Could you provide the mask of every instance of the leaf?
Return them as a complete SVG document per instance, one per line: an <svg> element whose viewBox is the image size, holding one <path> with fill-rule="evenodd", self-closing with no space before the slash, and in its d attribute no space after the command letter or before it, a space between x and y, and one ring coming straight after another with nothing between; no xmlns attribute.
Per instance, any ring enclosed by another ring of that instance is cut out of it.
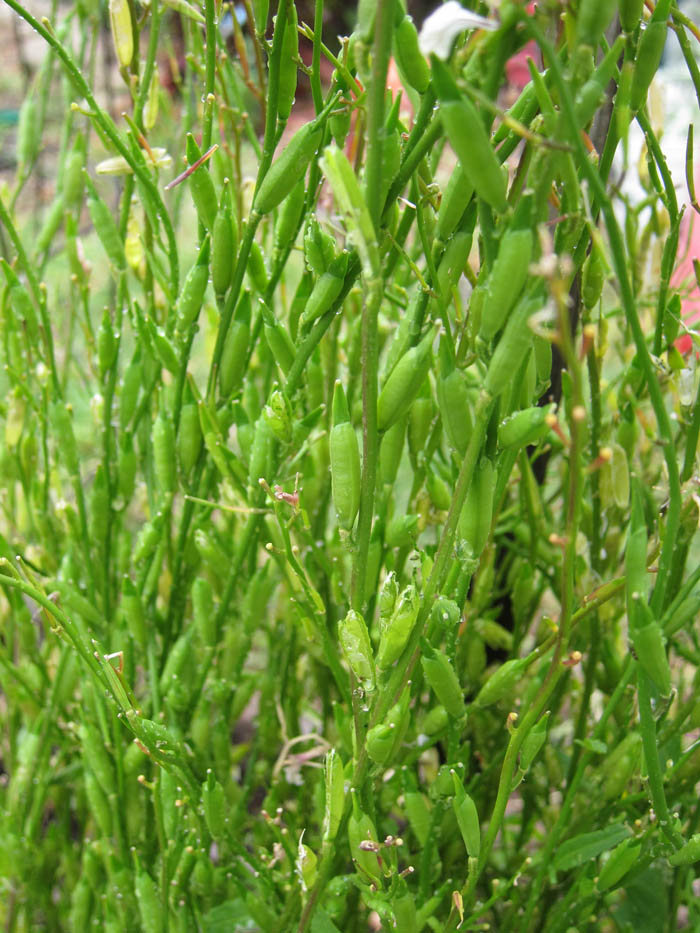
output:
<svg viewBox="0 0 700 933"><path fill-rule="evenodd" d="M589 833L581 834L566 841L559 848L554 858L554 869L561 871L565 871L582 865L606 851L613 848L630 835L629 829L623 824L612 824L604 829Z"/></svg>
<svg viewBox="0 0 700 933"><path fill-rule="evenodd" d="M340 933L339 929L322 909L318 908L315 913L311 925L311 933Z"/></svg>
<svg viewBox="0 0 700 933"><path fill-rule="evenodd" d="M203 918L203 933L252 933L258 928L250 916L244 902L240 898L232 901L227 901L210 910Z"/></svg>
<svg viewBox="0 0 700 933"><path fill-rule="evenodd" d="M576 743L589 752L596 754L605 754L608 750L607 744L599 740L591 738L581 740L576 740Z"/></svg>

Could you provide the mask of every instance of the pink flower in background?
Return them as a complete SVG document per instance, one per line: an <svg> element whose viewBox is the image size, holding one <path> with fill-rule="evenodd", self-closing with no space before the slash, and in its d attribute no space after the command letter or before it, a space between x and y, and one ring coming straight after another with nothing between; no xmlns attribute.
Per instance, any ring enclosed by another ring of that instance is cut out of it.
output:
<svg viewBox="0 0 700 933"><path fill-rule="evenodd" d="M691 209L686 212L682 222L679 240L679 254L682 258L675 268L671 278L671 286L682 290L682 319L688 325L698 322L700 318L700 290L695 279L693 260L700 260L700 217ZM685 355L691 352L692 346L692 338L688 335L684 335L676 340L676 346L681 353Z"/></svg>

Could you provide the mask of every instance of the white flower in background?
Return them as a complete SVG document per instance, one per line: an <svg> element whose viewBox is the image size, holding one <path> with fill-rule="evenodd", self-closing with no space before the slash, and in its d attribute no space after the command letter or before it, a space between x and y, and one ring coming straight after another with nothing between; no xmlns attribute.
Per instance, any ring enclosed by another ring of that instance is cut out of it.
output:
<svg viewBox="0 0 700 933"><path fill-rule="evenodd" d="M419 37L419 47L424 56L428 57L432 53L444 60L449 58L455 38L463 31L474 28L493 30L500 28L498 22L467 10L463 8L457 0L448 0L424 21Z"/></svg>

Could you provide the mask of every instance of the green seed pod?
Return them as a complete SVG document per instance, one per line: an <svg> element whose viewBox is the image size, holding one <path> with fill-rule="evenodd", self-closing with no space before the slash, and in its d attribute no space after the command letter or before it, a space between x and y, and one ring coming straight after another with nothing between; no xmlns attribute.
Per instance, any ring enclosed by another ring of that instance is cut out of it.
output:
<svg viewBox="0 0 700 933"><path fill-rule="evenodd" d="M439 626L447 631L451 631L460 622L461 616L461 612L456 602L441 595L436 601L431 611L431 619Z"/></svg>
<svg viewBox="0 0 700 933"><path fill-rule="evenodd" d="M395 609L381 633L380 641L376 659L377 666L384 671L395 662L403 651L410 637L420 609L420 597L413 585L409 585L404 590Z"/></svg>
<svg viewBox="0 0 700 933"><path fill-rule="evenodd" d="M118 351L118 342L113 330L109 310L105 308L97 337L97 348L99 371L100 376L102 379L115 363Z"/></svg>
<svg viewBox="0 0 700 933"><path fill-rule="evenodd" d="M185 631L173 644L168 653L165 665L161 674L159 686L162 694L166 693L173 682L179 678L186 664L190 675L195 675L192 648L192 642L195 631L194 626L190 626Z"/></svg>
<svg viewBox="0 0 700 933"><path fill-rule="evenodd" d="M599 892L603 892L617 885L620 880L627 874L637 861L642 848L642 843L637 841L631 836L615 847L604 864L598 876L596 885Z"/></svg>
<svg viewBox="0 0 700 933"><path fill-rule="evenodd" d="M396 726L392 723L379 723L368 730L365 739L365 743L369 757L378 764L382 765L386 765L391 761L396 737Z"/></svg>
<svg viewBox="0 0 700 933"><path fill-rule="evenodd" d="M453 667L448 658L444 653L431 647L428 642L424 642L422 649L421 665L427 680L440 702L451 716L457 719L461 718L465 713L465 707L462 688Z"/></svg>
<svg viewBox="0 0 700 933"><path fill-rule="evenodd" d="M442 705L437 705L430 710L421 722L421 732L426 735L431 737L439 734L445 731L448 727L450 719L446 709Z"/></svg>
<svg viewBox="0 0 700 933"><path fill-rule="evenodd" d="M671 866L676 867L692 864L700 860L700 833L696 833L679 849L668 857L668 861Z"/></svg>
<svg viewBox="0 0 700 933"><path fill-rule="evenodd" d="M624 448L620 444L612 443L609 448L611 456L602 466L600 472L600 483L599 488L602 505L607 506L613 504L621 509L625 509L629 506L630 489L629 466Z"/></svg>
<svg viewBox="0 0 700 933"><path fill-rule="evenodd" d="M157 513L153 520L144 524L137 537L134 547L132 556L134 563L138 563L149 558L151 556L159 542L163 533L166 516L166 512L162 511Z"/></svg>
<svg viewBox="0 0 700 933"><path fill-rule="evenodd" d="M253 11L256 36L263 37L266 33L269 14L269 0L254 0L253 5Z"/></svg>
<svg viewBox="0 0 700 933"><path fill-rule="evenodd" d="M463 371L453 368L444 375L441 367L441 375L437 383L437 398L444 429L451 447L462 457L466 451L473 428L468 386Z"/></svg>
<svg viewBox="0 0 700 933"><path fill-rule="evenodd" d="M205 565L209 568L221 579L226 579L230 561L229 557L214 538L201 527L194 532L194 541L196 549Z"/></svg>
<svg viewBox="0 0 700 933"><path fill-rule="evenodd" d="M398 421L408 411L424 380L430 367L432 355L432 346L435 333L432 328L417 346L411 347L399 360L386 381L379 395L377 406L377 423L380 431L385 431Z"/></svg>
<svg viewBox="0 0 700 933"><path fill-rule="evenodd" d="M408 420L408 441L411 454L415 460L423 450L431 430L434 410L429 381L425 380L419 394L410 409Z"/></svg>
<svg viewBox="0 0 700 933"><path fill-rule="evenodd" d="M53 430L61 456L68 472L73 477L80 476L78 450L74 434L71 414L66 406L59 401L52 402L50 418Z"/></svg>
<svg viewBox="0 0 700 933"><path fill-rule="evenodd" d="M673 344L678 336L682 315L682 308L680 295L675 292L671 297L666 307L663 319L663 329L664 337L669 345Z"/></svg>
<svg viewBox="0 0 700 933"><path fill-rule="evenodd" d="M394 612L399 594L398 584L395 571L391 571L387 576L380 591L378 600L379 606L380 618L383 629Z"/></svg>
<svg viewBox="0 0 700 933"><path fill-rule="evenodd" d="M92 917L92 892L90 883L86 877L80 877L71 894L69 920L70 929L77 930L88 930Z"/></svg>
<svg viewBox="0 0 700 933"><path fill-rule="evenodd" d="M334 241L321 227L316 217L313 213L307 219L304 231L304 252L305 262L308 270L318 276L324 275L335 256L335 246Z"/></svg>
<svg viewBox="0 0 700 933"><path fill-rule="evenodd" d="M602 249L594 241L589 254L584 263L582 275L581 297L585 309L591 310L596 307L600 299L608 270Z"/></svg>
<svg viewBox="0 0 700 933"><path fill-rule="evenodd" d="M198 405L192 402L183 405L180 416L177 439L178 458L182 472L186 477L190 474L200 455L203 440L199 417Z"/></svg>
<svg viewBox="0 0 700 933"><path fill-rule="evenodd" d="M535 444L545 436L549 429L546 423L547 415L553 411L554 405L527 408L514 413L501 422L498 429L498 443L501 448L519 448Z"/></svg>
<svg viewBox="0 0 700 933"><path fill-rule="evenodd" d="M447 68L440 60L431 56L433 82L440 104L440 112L448 139L461 163L465 175L479 195L501 214L507 209L506 180L494 151L480 115L473 103L466 97L462 96Z"/></svg>
<svg viewBox="0 0 700 933"><path fill-rule="evenodd" d="M509 659L500 665L484 684L476 697L473 701L473 705L484 708L499 702L513 692L515 688L522 678L528 666L528 658Z"/></svg>
<svg viewBox="0 0 700 933"><path fill-rule="evenodd" d="M404 794L404 809L410 826L420 845L424 846L429 836L431 824L431 814L430 807L426 798L423 794L415 791L409 791Z"/></svg>
<svg viewBox="0 0 700 933"><path fill-rule="evenodd" d="M636 30L640 23L642 16L644 5L643 0L619 0L618 7L619 19L624 34L631 34Z"/></svg>
<svg viewBox="0 0 700 933"><path fill-rule="evenodd" d="M418 42L418 33L411 17L407 15L402 20L398 27L394 31L394 52L399 69L406 83L421 95L427 90L431 78L429 66L420 50Z"/></svg>
<svg viewBox="0 0 700 933"><path fill-rule="evenodd" d="M323 124L314 121L304 125L292 138L279 156L273 163L263 179L255 197L253 207L259 214L265 214L275 209L303 177L309 164L322 140Z"/></svg>
<svg viewBox="0 0 700 933"><path fill-rule="evenodd" d="M482 339L489 341L501 330L516 302L520 297L527 281L534 244L534 235L532 229L508 229L503 236L496 259L487 282L487 295L482 313L479 332Z"/></svg>
<svg viewBox="0 0 700 933"><path fill-rule="evenodd" d="M136 871L135 882L135 890L142 926L144 933L161 933L162 927L162 904L158 892L158 888L146 871L140 869Z"/></svg>
<svg viewBox="0 0 700 933"><path fill-rule="evenodd" d="M641 746L641 735L637 732L632 732L627 734L603 760L600 766L600 771L602 782L602 793L605 800L609 801L618 799L627 786L630 779L639 765Z"/></svg>
<svg viewBox="0 0 700 933"><path fill-rule="evenodd" d="M202 786L202 803L206 824L213 838L218 840L225 837L228 809L223 788L209 768L207 777Z"/></svg>
<svg viewBox="0 0 700 933"><path fill-rule="evenodd" d="M470 254L472 243L472 231L457 230L450 238L447 243L437 271L437 289L439 294L447 300L463 273Z"/></svg>
<svg viewBox="0 0 700 933"><path fill-rule="evenodd" d="M275 227L274 236L274 249L276 254L280 254L285 250L292 246L303 216L306 194L304 180L302 177L297 183L283 202Z"/></svg>
<svg viewBox="0 0 700 933"><path fill-rule="evenodd" d="M403 933L418 933L418 924L415 900L404 879L400 877L397 880L397 889L391 900L391 906L393 911L394 917L395 928Z"/></svg>
<svg viewBox="0 0 700 933"><path fill-rule="evenodd" d="M182 289L178 298L177 328L183 335L196 322L202 307L209 278L209 241L207 238L200 249L197 260L190 269L183 284Z"/></svg>
<svg viewBox="0 0 700 933"><path fill-rule="evenodd" d="M286 5L287 17L285 25L280 58L279 82L277 111L279 120L285 122L290 116L295 96L297 85L297 68L299 57L299 47L298 24L296 5L294 3Z"/></svg>
<svg viewBox="0 0 700 933"><path fill-rule="evenodd" d="M40 128L36 96L32 94L24 99L19 110L17 136L17 161L20 174L25 177L35 160L39 150L40 141Z"/></svg>
<svg viewBox="0 0 700 933"><path fill-rule="evenodd" d="M341 382L336 380L333 399L333 426L330 433L329 446L333 502L339 527L349 531L353 525L359 508L361 479L361 468L359 448L355 432L349 420L349 413L346 399Z"/></svg>
<svg viewBox="0 0 700 933"><path fill-rule="evenodd" d="M576 25L577 46L584 45L596 49L600 37L608 27L617 7L616 0L581 0L578 10Z"/></svg>
<svg viewBox="0 0 700 933"><path fill-rule="evenodd" d="M81 206L84 186L85 146L84 136L80 133L76 138L72 149L65 160L62 182L64 208L74 214L79 212Z"/></svg>
<svg viewBox="0 0 700 933"><path fill-rule="evenodd" d="M670 0L659 0L656 5L650 21L641 36L635 60L635 70L631 88L630 107L633 115L645 105L649 88L653 79L657 72L664 50L668 30L667 22L670 12L671 4Z"/></svg>
<svg viewBox="0 0 700 933"><path fill-rule="evenodd" d="M212 230L211 253L211 266L212 282L217 299L222 300L229 288L233 274L237 249L237 227L233 210L229 180L225 178L218 211L214 220Z"/></svg>
<svg viewBox="0 0 700 933"><path fill-rule="evenodd" d="M511 385L515 373L517 373L532 344L533 334L529 324L530 317L538 308L539 302L526 300L518 305L510 315L490 362L483 385L485 391L494 398L498 396Z"/></svg>
<svg viewBox="0 0 700 933"><path fill-rule="evenodd" d="M134 448L132 436L128 433L124 433L121 437L119 447L118 474L118 487L121 498L127 503L131 500L135 487L136 474L138 469L138 459Z"/></svg>
<svg viewBox="0 0 700 933"><path fill-rule="evenodd" d="M492 461L487 458L482 458L474 473L460 516L458 530L462 539L466 541L475 557L481 554L487 542L491 529L493 510L493 499L497 478Z"/></svg>
<svg viewBox="0 0 700 933"><path fill-rule="evenodd" d="M405 436L407 419L403 417L394 423L384 434L380 442L379 459L379 477L383 485L394 485L401 462Z"/></svg>
<svg viewBox="0 0 700 933"><path fill-rule="evenodd" d="M606 87L614 76L617 70L617 65L625 45L625 40L624 36L618 36L613 45L606 54L594 72L577 93L575 103L575 113L579 127L587 126L594 116L601 103L605 100Z"/></svg>
<svg viewBox="0 0 700 933"><path fill-rule="evenodd" d="M354 610L350 610L345 617L339 624L339 641L346 660L354 675L359 681L366 692L373 692L376 685L376 673L372 648L366 624L362 615Z"/></svg>
<svg viewBox="0 0 700 933"><path fill-rule="evenodd" d="M146 628L141 600L138 592L132 581L126 575L122 581L122 591L120 608L128 629L137 646L142 650L146 648Z"/></svg>
<svg viewBox="0 0 700 933"><path fill-rule="evenodd" d="M103 837L110 838L112 834L112 816L109 804L106 796L94 775L87 769L83 775L83 779L87 798L90 810Z"/></svg>
<svg viewBox="0 0 700 933"><path fill-rule="evenodd" d="M266 292L268 284L268 275L262 250L258 243L255 240L251 245L246 270L249 280L260 296L263 296Z"/></svg>
<svg viewBox="0 0 700 933"><path fill-rule="evenodd" d="M88 207L91 219L95 229L109 260L118 271L125 272L127 267L124 245L112 213L103 200L92 194L88 197Z"/></svg>
<svg viewBox="0 0 700 933"><path fill-rule="evenodd" d="M286 375L290 370L296 354L295 347L287 330L275 317L271 310L261 301L260 305L263 318L265 337L272 356L282 372Z"/></svg>
<svg viewBox="0 0 700 933"><path fill-rule="evenodd" d="M128 0L109 0L108 6L111 30L117 58L121 69L128 69L131 65L134 55L134 43L133 38L134 34L131 15L131 10Z"/></svg>
<svg viewBox="0 0 700 933"><path fill-rule="evenodd" d="M652 617L648 605L644 602L640 607L642 618L646 624L630 626L630 636L639 665L659 690L662 696L667 697L671 695L671 673L665 647L665 639L660 626Z"/></svg>
<svg viewBox="0 0 700 933"><path fill-rule="evenodd" d="M330 263L327 270L317 280L312 290L300 319L300 326L304 328L329 310L341 292L344 284L348 261L348 254L344 252Z"/></svg>
<svg viewBox="0 0 700 933"><path fill-rule="evenodd" d="M326 755L325 764L325 802L323 826L323 842L332 842L336 837L343 815L345 803L345 795L344 776L342 759L335 749L331 749Z"/></svg>
<svg viewBox="0 0 700 933"><path fill-rule="evenodd" d="M64 213L66 209L64 195L60 192L55 198L50 207L45 217L44 222L36 238L35 245L35 255L40 256L51 246L56 235L64 219Z"/></svg>
<svg viewBox="0 0 700 933"><path fill-rule="evenodd" d="M647 558L647 530L642 499L642 493L637 479L632 483L632 503L625 557L626 591L626 597L628 617L633 627L641 627L643 621L638 617L640 606L645 605L648 591L646 566Z"/></svg>
<svg viewBox="0 0 700 933"><path fill-rule="evenodd" d="M251 305L249 292L244 292L225 338L221 359L219 373L219 386L221 393L224 398L230 397L240 384L245 373L250 335L250 321Z"/></svg>
<svg viewBox="0 0 700 933"><path fill-rule="evenodd" d="M545 742L547 737L547 730L550 713L548 710L532 728L523 741L520 752L519 768L523 772L527 772L536 758Z"/></svg>
<svg viewBox="0 0 700 933"><path fill-rule="evenodd" d="M30 341L35 342L39 339L39 320L31 296L14 271L4 259L0 259L9 287L10 305L16 318L24 324Z"/></svg>
<svg viewBox="0 0 700 933"><path fill-rule="evenodd" d="M386 527L384 538L386 546L391 549L396 548L410 548L414 545L418 532L419 516L416 514L406 514L402 515L394 516Z"/></svg>
<svg viewBox="0 0 700 933"><path fill-rule="evenodd" d="M292 439L292 417L290 403L282 391L275 389L271 392L268 402L265 406L262 414L265 419L272 434L276 440L285 445L290 443Z"/></svg>
<svg viewBox="0 0 700 933"><path fill-rule="evenodd" d="M136 410L143 376L143 366L138 348L131 361L124 372L121 385L120 398L120 428L124 431L129 425Z"/></svg>
<svg viewBox="0 0 700 933"><path fill-rule="evenodd" d="M474 188L467 178L461 165L458 164L451 175L442 197L437 217L435 234L438 241L446 243L457 228L474 193Z"/></svg>
<svg viewBox="0 0 700 933"><path fill-rule="evenodd" d="M348 837L351 856L360 874L369 878L372 882L381 888L382 884L381 873L378 857L374 848L378 848L378 842L377 833L373 822L369 816L360 810L354 790L350 790L352 794L353 809L348 821Z"/></svg>
<svg viewBox="0 0 700 933"><path fill-rule="evenodd" d="M209 171L209 163L205 162L192 172L188 178L191 195L200 221L208 231L212 232L218 209L218 201L213 180ZM190 167L201 158L202 154L192 134L188 133L186 139L186 155Z"/></svg>
<svg viewBox="0 0 700 933"><path fill-rule="evenodd" d="M384 208L390 187L398 175L401 165L401 136L397 128L390 131L385 129L385 134L382 144L382 172L380 176L379 197L379 202Z"/></svg>
<svg viewBox="0 0 700 933"><path fill-rule="evenodd" d="M155 476L158 489L163 493L175 492L176 484L176 462L175 455L176 449L174 428L171 418L161 411L154 422L152 435Z"/></svg>
<svg viewBox="0 0 700 933"><path fill-rule="evenodd" d="M451 773L455 793L452 802L453 809L469 858L478 858L480 853L481 837L480 823L477 809L473 800L465 791L462 782L453 769Z"/></svg>
<svg viewBox="0 0 700 933"><path fill-rule="evenodd" d="M78 735L81 742L82 753L90 771L93 773L104 793L108 796L116 792L116 784L113 766L101 735L98 729L90 723L82 723L78 730Z"/></svg>
<svg viewBox="0 0 700 933"><path fill-rule="evenodd" d="M268 468L273 441L273 437L266 420L260 416L255 425L255 431L250 456L248 482L253 491L259 489L259 478L267 478Z"/></svg>
<svg viewBox="0 0 700 933"><path fill-rule="evenodd" d="M197 629L205 647L212 648L217 644L216 625L216 617L211 586L206 579L199 577L194 580L191 593L194 624Z"/></svg>
<svg viewBox="0 0 700 933"><path fill-rule="evenodd" d="M452 491L448 485L433 471L429 471L426 475L426 485L430 499L434 508L443 511L448 511L452 502Z"/></svg>

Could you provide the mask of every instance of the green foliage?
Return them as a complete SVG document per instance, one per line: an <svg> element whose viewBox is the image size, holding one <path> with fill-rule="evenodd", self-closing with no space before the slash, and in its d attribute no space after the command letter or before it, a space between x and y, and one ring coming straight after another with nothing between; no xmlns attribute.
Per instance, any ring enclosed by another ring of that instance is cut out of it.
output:
<svg viewBox="0 0 700 933"><path fill-rule="evenodd" d="M0 918L6 930L282 931L447 930L665 929L700 926L692 884L700 847L698 828L698 591L696 469L700 405L694 355L681 356L682 294L670 284L682 228L677 196L646 103L671 19L685 51L687 20L666 0L649 17L640 2L624 4L621 36L609 0L539 8L532 16L504 1L496 28L467 34L459 19L448 56L425 55L401 2L360 2L356 30L335 56L322 41L323 2L308 17L292 3L253 3L253 22L242 25L214 2L108 3L125 114L115 122L92 85L100 4L78 0L50 25L6 0L46 41L47 61L29 87L19 117L14 180L0 190L2 404L0 550ZM645 134L644 199L634 204L610 175L633 118ZM40 160L54 97L63 114L52 201L40 212L27 186ZM499 98L506 61L533 39L544 64L505 116ZM392 43L406 87L402 97L386 89ZM168 92L161 48L186 65Z"/></svg>

